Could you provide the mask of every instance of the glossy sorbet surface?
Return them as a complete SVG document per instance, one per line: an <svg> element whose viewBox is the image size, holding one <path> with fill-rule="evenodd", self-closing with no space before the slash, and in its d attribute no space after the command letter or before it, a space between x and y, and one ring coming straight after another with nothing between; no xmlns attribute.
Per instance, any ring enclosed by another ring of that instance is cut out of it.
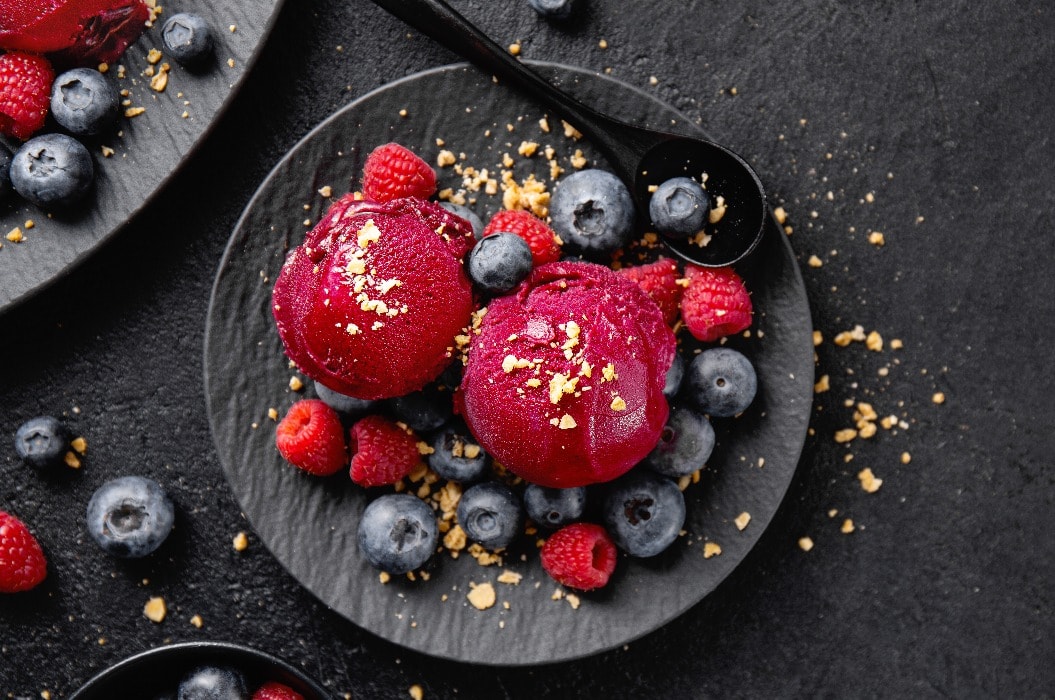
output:
<svg viewBox="0 0 1055 700"><path fill-rule="evenodd" d="M656 304L634 283L597 264L577 262L558 262L540 266L511 294L492 300L472 344L460 392L459 406L475 436L495 460L528 481L550 487L571 487L611 480L623 474L648 454L657 442L669 412L662 390L675 353L675 339Z"/></svg>
<svg viewBox="0 0 1055 700"><path fill-rule="evenodd" d="M475 303L462 260L474 242L470 224L430 202L409 198L383 203L358 201L348 196L336 202L299 247L290 253L274 286L273 313L287 354L305 374L339 393L365 399L397 397L419 389L435 378L451 360L456 337L468 325Z"/></svg>

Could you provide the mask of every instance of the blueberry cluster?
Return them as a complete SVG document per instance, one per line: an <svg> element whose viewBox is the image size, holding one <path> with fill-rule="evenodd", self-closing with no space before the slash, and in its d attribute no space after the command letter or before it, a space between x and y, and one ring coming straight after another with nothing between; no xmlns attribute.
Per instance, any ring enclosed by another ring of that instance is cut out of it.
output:
<svg viewBox="0 0 1055 700"><path fill-rule="evenodd" d="M590 518L602 522L617 546L631 557L652 557L666 550L677 539L686 519L686 503L675 481L704 467L715 445L715 432L709 419L736 416L752 403L758 386L752 363L742 353L723 346L701 351L689 364L678 355L668 374L665 393L672 404L671 414L653 451L632 471L607 485L561 489L528 484L521 491L493 477L490 457L478 444L465 424L452 416L449 389L440 382L416 393L387 401L387 410L401 421L428 435L432 450L427 463L439 477L465 485L457 510L457 521L469 539L491 550L502 550L515 544L527 519L549 531ZM402 574L425 566L438 544L439 534L435 512L422 499L409 494L386 494L375 499L365 508L359 523L358 544L363 555L373 566L392 574ZM322 387L319 394L330 405L348 417L376 408L372 403L349 399ZM447 379L456 385L456 372L446 372Z"/></svg>
<svg viewBox="0 0 1055 700"><path fill-rule="evenodd" d="M81 140L90 139L106 132L117 122L120 111L120 96L114 83L101 72L90 68L74 68L59 75L51 85L50 112L55 122L65 133L47 133L28 140L13 154L0 144L0 201L6 199L12 191L27 201L45 210L67 209L83 199L92 188L96 174L92 157ZM161 31L167 52L181 63L190 66L199 66L212 52L212 32L200 16L182 13L169 18Z"/></svg>

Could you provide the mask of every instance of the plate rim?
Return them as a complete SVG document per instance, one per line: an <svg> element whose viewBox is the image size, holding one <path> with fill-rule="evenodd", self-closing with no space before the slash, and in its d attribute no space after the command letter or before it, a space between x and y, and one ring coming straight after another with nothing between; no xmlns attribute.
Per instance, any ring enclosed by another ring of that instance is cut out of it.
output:
<svg viewBox="0 0 1055 700"><path fill-rule="evenodd" d="M317 124L291 147L266 175L234 225L218 267L210 293L203 344L203 377L207 411L210 419L210 430L218 457L223 451L212 418L214 400L210 392L209 349L212 343L213 318L218 292L230 259L238 253L238 244L245 236L243 226L260 200L264 199L264 191L271 179L292 160L303 145L312 140L345 112L396 86L442 73L478 69L468 62L454 62L406 75L377 87L340 107ZM808 432L813 397L811 380L809 384L808 406L800 430L795 435L794 456L795 465L781 489L777 505L743 558L716 581L712 589L697 600L665 617L656 625L624 639L617 644L545 661L504 662L462 659L419 647L411 646L357 623L331 607L310 588L265 544L268 552L296 582L316 600L337 614L345 623L396 646L434 658L495 668L523 668L575 661L594 656L635 641L663 627L698 605L726 581L767 532L799 469ZM611 82L650 101L659 103L676 115L692 130L707 135L705 131L677 108L633 85L596 71L557 62L526 60L527 64L543 69L550 69L584 75ZM794 250L785 235L778 235L780 256L787 256L794 283L802 292L801 300L808 312L810 308L801 268L795 260ZM767 218L768 235L772 236L782 232L770 208ZM227 468L221 456L221 468L240 508L242 503L231 484ZM253 519L246 513L251 527Z"/></svg>
<svg viewBox="0 0 1055 700"><path fill-rule="evenodd" d="M80 252L63 268L42 282L29 287L5 303L0 303L0 319L29 302L51 288L83 266L86 262L108 246L143 216L145 211L158 199L187 164L196 158L204 144L219 126L242 90L249 75L253 72L283 10L288 0L272 0L274 7L263 27L260 39L256 44L237 79L231 83L226 95L208 123L198 135L174 168L164 175L155 188L132 209L124 220L110 229L93 244Z"/></svg>
<svg viewBox="0 0 1055 700"><path fill-rule="evenodd" d="M333 697L332 693L326 690L315 680L289 662L271 654L249 646L233 642L225 641L202 640L162 645L143 650L125 658L93 675L69 696L69 700L81 700L97 690L94 686L111 680L115 677L144 662L148 663L159 656L172 655L182 655L195 652L221 652L247 656L274 666L295 677L307 686L321 698Z"/></svg>

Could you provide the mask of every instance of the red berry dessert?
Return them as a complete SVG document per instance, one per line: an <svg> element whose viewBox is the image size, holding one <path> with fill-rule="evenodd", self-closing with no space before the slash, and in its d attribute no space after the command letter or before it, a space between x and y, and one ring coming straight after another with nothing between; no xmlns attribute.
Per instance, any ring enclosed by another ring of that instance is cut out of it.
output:
<svg viewBox="0 0 1055 700"><path fill-rule="evenodd" d="M363 399L378 399L406 395L436 378L453 356L454 339L469 323L474 306L473 293L462 263L474 240L469 224L435 204L410 197L381 203L346 197L334 204L301 245L289 254L273 289L273 314L288 355L304 373L338 393Z"/></svg>
<svg viewBox="0 0 1055 700"><path fill-rule="evenodd" d="M43 127L49 109L52 84L55 74L48 60L44 57L24 53L12 52L0 56L0 133L25 140Z"/></svg>
<svg viewBox="0 0 1055 700"><path fill-rule="evenodd" d="M513 233L526 241L532 253L532 262L535 267L560 260L561 248L555 233L545 222L526 210L502 210L495 214L484 229L483 236L501 232Z"/></svg>
<svg viewBox="0 0 1055 700"><path fill-rule="evenodd" d="M560 584L586 591L593 590L605 586L616 566L617 552L615 545L603 527L589 523L574 523L558 531L547 539L541 551L541 563L545 571Z"/></svg>
<svg viewBox="0 0 1055 700"><path fill-rule="evenodd" d="M286 685L275 681L266 683L258 688L253 695L251 700L304 700L302 695Z"/></svg>
<svg viewBox="0 0 1055 700"><path fill-rule="evenodd" d="M673 325L677 318L678 312L684 289L678 282L678 269L676 263L668 258L663 258L647 265L621 268L618 273L636 282L653 300L659 306L668 325Z"/></svg>
<svg viewBox="0 0 1055 700"><path fill-rule="evenodd" d="M5 0L0 17L0 49L51 54L61 64L86 66L116 60L143 31L150 12L142 0Z"/></svg>
<svg viewBox="0 0 1055 700"><path fill-rule="evenodd" d="M675 352L675 340L655 302L633 282L600 265L578 262L558 262L537 267L513 293L493 300L473 342L460 391L460 409L475 436L496 461L526 480L543 486L567 488L611 480L628 471L655 447L668 416L668 406L662 392Z"/></svg>
<svg viewBox="0 0 1055 700"><path fill-rule="evenodd" d="M314 475L327 476L336 472L348 462L343 427L336 411L319 399L299 401L292 406L277 427L276 436L276 445L280 453L290 463Z"/></svg>
<svg viewBox="0 0 1055 700"><path fill-rule="evenodd" d="M377 415L362 418L351 429L351 449L353 456L351 462L350 474L352 481L362 486L370 487L393 484L409 474L421 461L417 446L418 440L413 431Z"/></svg>
<svg viewBox="0 0 1055 700"><path fill-rule="evenodd" d="M752 304L750 295L739 275L731 268L704 268L686 264L686 276L690 281L681 301L682 317L688 329L697 340L712 342L729 335L743 331L752 324Z"/></svg>
<svg viewBox="0 0 1055 700"><path fill-rule="evenodd" d="M405 197L429 198L436 190L436 172L424 161L410 150L397 143L388 143L375 149L368 157L364 167L363 184L363 192L367 198L379 202L385 202Z"/></svg>
<svg viewBox="0 0 1055 700"><path fill-rule="evenodd" d="M46 579L47 569L45 556L38 542L23 523L13 515L0 511L0 593L12 593L30 590Z"/></svg>

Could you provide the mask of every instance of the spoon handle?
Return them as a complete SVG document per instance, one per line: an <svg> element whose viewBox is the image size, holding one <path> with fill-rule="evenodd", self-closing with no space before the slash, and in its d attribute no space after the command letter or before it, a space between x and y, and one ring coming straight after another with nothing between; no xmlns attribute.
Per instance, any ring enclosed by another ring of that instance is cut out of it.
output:
<svg viewBox="0 0 1055 700"><path fill-rule="evenodd" d="M629 181L633 181L638 160L635 146L647 148L657 141L640 129L605 116L552 85L507 52L442 0L373 0L376 4L453 52L466 58L479 67L506 81L572 124L605 152L614 167Z"/></svg>

